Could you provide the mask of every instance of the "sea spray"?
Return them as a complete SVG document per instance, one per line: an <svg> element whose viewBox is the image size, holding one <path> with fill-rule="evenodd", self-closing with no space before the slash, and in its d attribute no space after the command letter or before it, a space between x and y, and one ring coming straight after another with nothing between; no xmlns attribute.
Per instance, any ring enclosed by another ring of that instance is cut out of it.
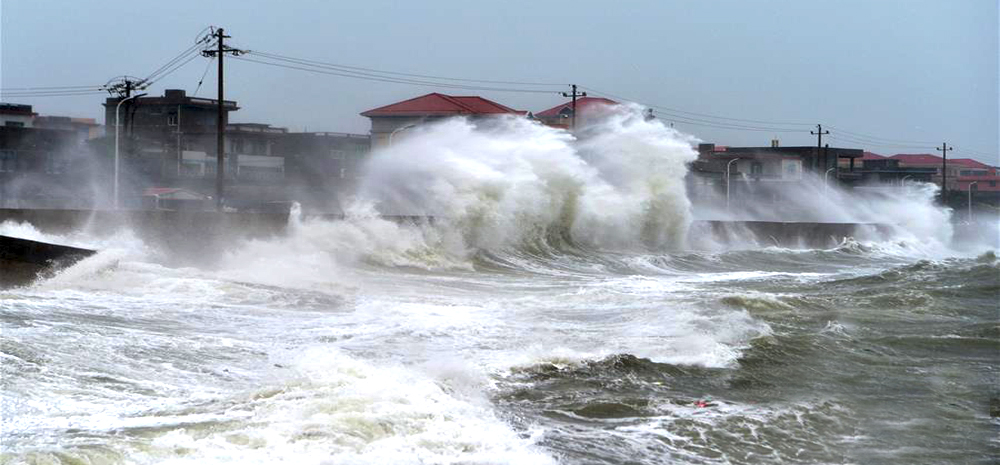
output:
<svg viewBox="0 0 1000 465"><path fill-rule="evenodd" d="M602 109L601 116L582 126L579 139L564 130L548 127L524 118L509 117L480 121L456 118L417 128L394 145L375 152L368 165L359 198L372 201L380 213L389 214L430 215L457 229L465 246L472 250L492 250L508 247L554 248L573 246L592 248L679 247L682 243L690 215L683 182L687 163L695 158L690 139L654 120L645 120L638 106L619 106Z"/></svg>

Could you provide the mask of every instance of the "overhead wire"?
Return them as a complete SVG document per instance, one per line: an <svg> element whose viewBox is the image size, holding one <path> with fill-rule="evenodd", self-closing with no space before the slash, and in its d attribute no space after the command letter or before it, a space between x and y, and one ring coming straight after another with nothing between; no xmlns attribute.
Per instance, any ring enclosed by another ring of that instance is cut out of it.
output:
<svg viewBox="0 0 1000 465"><path fill-rule="evenodd" d="M192 61L196 58L201 54L197 53L193 54L183 61L176 65L172 68L162 73L153 80L144 80L142 84L146 87L151 85L181 68Z"/></svg>
<svg viewBox="0 0 1000 465"><path fill-rule="evenodd" d="M548 90L507 88L483 86L475 86L445 83L404 78L394 78L367 73L338 71L333 71L317 65L294 65L283 63L276 63L272 61L265 61L242 57L233 57L234 60L249 62L309 72L363 80L444 88L502 92L535 93L551 94L556 92Z"/></svg>
<svg viewBox="0 0 1000 465"><path fill-rule="evenodd" d="M87 89L102 88L102 85L83 85L81 86L50 86L28 87L12 87L0 88L0 91L45 91L64 90Z"/></svg>
<svg viewBox="0 0 1000 465"><path fill-rule="evenodd" d="M207 63L204 72L199 80L196 88L192 95L197 97L197 94L200 89L207 74L210 69L212 63L215 61L216 57L213 56Z"/></svg>
<svg viewBox="0 0 1000 465"><path fill-rule="evenodd" d="M869 147L885 148L906 149L919 149L928 150L932 147L925 145L897 144L887 143L880 143L856 139L840 134L832 133L826 136L832 140L837 140L853 144L857 144L866 148Z"/></svg>
<svg viewBox="0 0 1000 465"><path fill-rule="evenodd" d="M267 52L247 50L247 54L254 55L257 59L242 57L232 57L236 60L313 73L370 81L452 89L503 92L549 94L557 91L536 88L569 85L564 83L529 81L475 79L384 70L295 57ZM814 124L797 121L777 121L731 117L684 110L640 101L587 86L578 86L585 91L623 101L634 101L656 110L658 115L674 123L727 130L784 133L801 133ZM928 148L933 142L896 139L856 132L828 125L831 139L867 146L898 148ZM1 88L0 92L6 97L32 97L85 95L102 93L106 86L49 86L41 87ZM211 35L202 35L203 31L199 33L195 43L166 62L140 82L147 87L178 70L200 55L199 47L210 40ZM195 96L200 89L215 57L211 57L195 89ZM968 149L968 153L983 156L993 156Z"/></svg>
<svg viewBox="0 0 1000 465"><path fill-rule="evenodd" d="M142 82L151 82L156 79L168 69L191 55L200 53L198 49L201 44L199 43L195 43L168 61L148 75Z"/></svg>
<svg viewBox="0 0 1000 465"><path fill-rule="evenodd" d="M253 50L248 52L261 57L290 62L319 66L347 71L360 71L385 75L389 75L448 81L465 82L488 84L498 84L528 86L565 86L570 85L565 83L539 82L496 80L473 79L411 73L392 71L388 71L370 68L346 65L307 59L293 57L271 53Z"/></svg>
<svg viewBox="0 0 1000 465"><path fill-rule="evenodd" d="M897 139L875 136L849 131L836 126L828 126L827 127L830 131L834 131L842 133L861 139L871 140L877 142L898 142L908 144L935 144L938 142L926 141L920 141Z"/></svg>
<svg viewBox="0 0 1000 465"><path fill-rule="evenodd" d="M93 96L105 94L105 91L94 91L96 92L74 93L61 93L41 94L19 95L11 95L3 94L1 98L8 99L15 98L24 99L50 97L61 97L84 96Z"/></svg>
<svg viewBox="0 0 1000 465"><path fill-rule="evenodd" d="M612 94L598 89L587 86L580 86L580 88L591 92L620 100L642 103L649 107L659 109L665 112L682 114L728 121L734 121L744 123L751 123L775 125L787 125L814 126L814 123L783 121L773 121L750 119L727 117L704 113L692 112L659 105L648 104L635 99Z"/></svg>

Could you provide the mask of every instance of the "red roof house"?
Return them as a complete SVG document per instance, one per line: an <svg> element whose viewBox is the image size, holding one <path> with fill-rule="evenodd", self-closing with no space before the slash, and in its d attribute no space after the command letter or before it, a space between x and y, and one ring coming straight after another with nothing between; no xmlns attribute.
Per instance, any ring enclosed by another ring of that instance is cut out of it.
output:
<svg viewBox="0 0 1000 465"><path fill-rule="evenodd" d="M523 114L523 113L493 101L477 96L451 96L437 93L428 94L363 112L361 116L372 117L417 116L448 116L471 115L504 114Z"/></svg>
<svg viewBox="0 0 1000 465"><path fill-rule="evenodd" d="M551 126L562 127L568 127L570 119L573 109L571 100L564 103L537 113L534 116L542 122ZM576 109L583 118L589 110L596 106L618 105L618 102L606 98L594 97L584 97L576 99Z"/></svg>
<svg viewBox="0 0 1000 465"><path fill-rule="evenodd" d="M523 115L527 112L517 110L479 96L452 96L439 93L432 93L362 112L361 115L371 119L371 139L373 148L391 145L394 135L423 123L450 117L466 117L477 118L504 115Z"/></svg>
<svg viewBox="0 0 1000 465"><path fill-rule="evenodd" d="M940 166L942 162L942 158L940 156L929 154L897 154L890 157L890 158L900 160L900 166L927 166L931 165Z"/></svg>

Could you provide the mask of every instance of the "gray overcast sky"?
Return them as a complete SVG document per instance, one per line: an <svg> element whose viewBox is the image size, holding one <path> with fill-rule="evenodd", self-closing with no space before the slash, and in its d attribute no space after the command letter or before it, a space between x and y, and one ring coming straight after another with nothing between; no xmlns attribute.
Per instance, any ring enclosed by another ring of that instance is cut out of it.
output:
<svg viewBox="0 0 1000 465"><path fill-rule="evenodd" d="M833 139L831 145L861 147L883 154L929 152L943 140L956 147L951 156L976 158L995 165L998 161L998 51L998 0L777 0L759 1L733 0L620 2L558 1L244 1L0 0L0 88L100 84L119 74L144 77L194 42L196 35L208 25L224 26L237 47L336 63L395 71L480 79L576 83L659 106L732 118L824 124L843 138L847 131L879 137L879 144ZM366 132L369 124L358 112L435 90L452 94L479 94L519 109L538 111L560 103L562 98L552 95L440 89L326 76L232 60L227 67L227 97L238 100L243 108L231 118L235 122L263 122L296 130ZM776 134L784 145L814 144L806 125L800 134L724 129L680 123L675 126L706 141L729 145L766 145ZM3 98L12 102L33 104L38 113L102 118L99 96ZM200 57L158 83L149 92L160 94L165 87L194 91L208 60ZM884 139L921 142L927 149L886 146ZM214 70L197 95L215 97Z"/></svg>

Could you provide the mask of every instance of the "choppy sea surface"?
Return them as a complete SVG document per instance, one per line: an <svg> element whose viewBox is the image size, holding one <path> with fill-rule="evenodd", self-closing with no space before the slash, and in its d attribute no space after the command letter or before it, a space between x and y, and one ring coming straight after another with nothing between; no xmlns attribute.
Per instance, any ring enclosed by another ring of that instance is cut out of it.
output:
<svg viewBox="0 0 1000 465"><path fill-rule="evenodd" d="M454 119L412 128L399 140L368 155L363 182L343 221L302 220L293 212L285 234L265 240L227 240L219 255L183 254L124 230L112 236L49 236L26 224L0 223L0 234L100 249L98 254L27 286L0 291L0 464L764 464L992 464L1000 461L1000 422L990 411L1000 409L1000 281L996 220L982 222L987 244L955 244L954 212L936 205L934 185L846 191L805 175L778 198L771 190L750 203L758 184L742 177L730 203L717 185L688 190L686 175L697 140L646 116L638 105L610 107L592 121L582 117L575 134L516 117L474 121ZM782 248L777 237L754 239L738 232L723 243L689 226L697 218L884 224L886 232L838 240L823 248ZM440 222L398 225L378 215L403 213L435 216ZM182 242L194 245L210 240L193 233Z"/></svg>
<svg viewBox="0 0 1000 465"><path fill-rule="evenodd" d="M849 239L831 249L737 248L713 251L609 252L569 245L481 250L455 261L418 247L345 252L344 240L358 241L357 230L331 223L300 224L288 237L242 243L209 264L181 266L130 234L97 242L103 251L45 280L0 292L1 463L436 463L519 464L996 463L1000 458L1000 421L990 416L990 403L1000 396L1000 265L995 248L965 253L931 253L909 243L860 243ZM29 236L30 226L6 224Z"/></svg>

